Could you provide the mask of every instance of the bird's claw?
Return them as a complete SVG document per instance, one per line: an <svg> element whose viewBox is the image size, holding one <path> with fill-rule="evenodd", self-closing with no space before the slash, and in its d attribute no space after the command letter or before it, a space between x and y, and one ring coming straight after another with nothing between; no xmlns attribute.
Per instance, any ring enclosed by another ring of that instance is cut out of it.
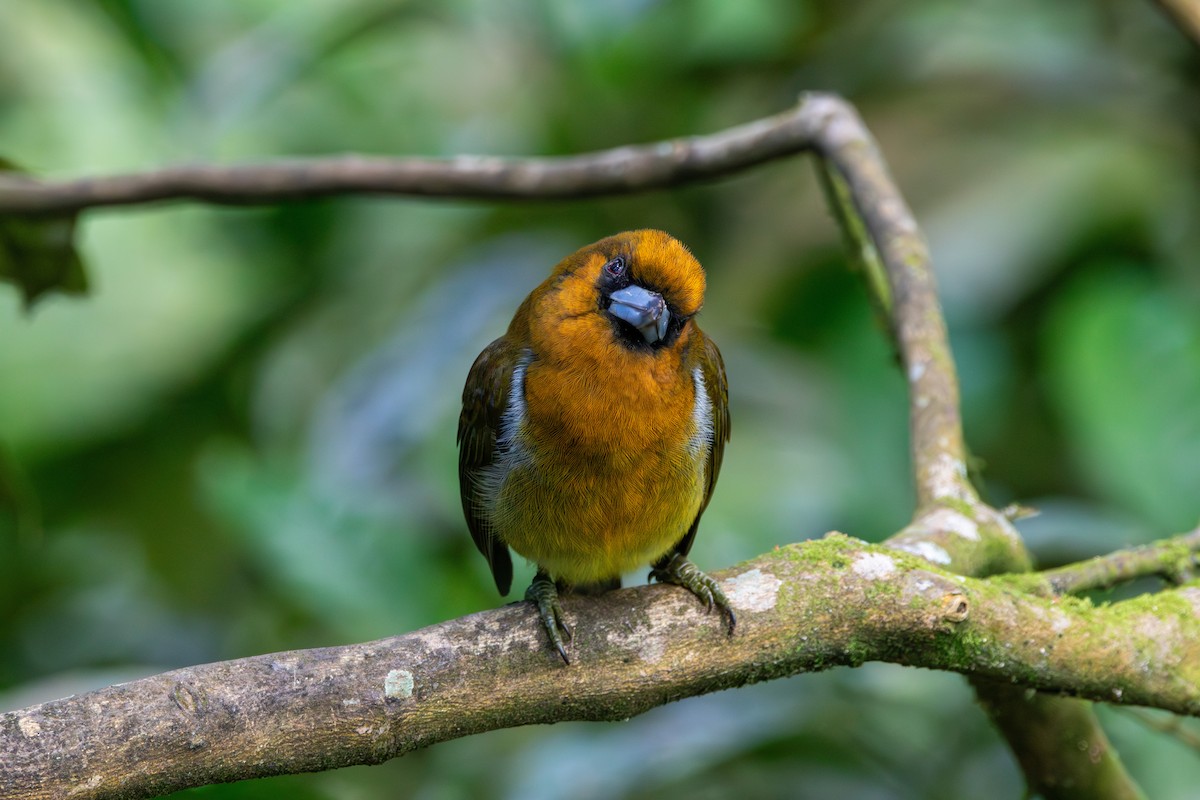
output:
<svg viewBox="0 0 1200 800"><path fill-rule="evenodd" d="M547 573L539 571L525 593L526 600L533 602L536 606L539 617L551 643L555 648L565 664L569 665L570 661L564 643L572 641L572 631L565 621L562 609L559 603L557 588L554 582Z"/></svg>
<svg viewBox="0 0 1200 800"><path fill-rule="evenodd" d="M729 623L728 632L731 636L736 626L736 617L731 604L716 580L702 571L684 557L675 553L668 561L656 565L651 571L649 577L661 583L671 583L687 589L705 604L706 613L710 613L715 604L723 614L728 616Z"/></svg>

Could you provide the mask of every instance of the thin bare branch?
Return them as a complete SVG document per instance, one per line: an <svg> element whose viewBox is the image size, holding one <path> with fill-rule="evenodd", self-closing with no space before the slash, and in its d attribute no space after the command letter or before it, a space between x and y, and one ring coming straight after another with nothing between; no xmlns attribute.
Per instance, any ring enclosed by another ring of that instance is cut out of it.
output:
<svg viewBox="0 0 1200 800"><path fill-rule="evenodd" d="M257 204L349 194L399 195L429 197L547 200L638 192L719 177L810 148L820 116L813 114L807 102L789 111L713 134L558 158L507 158L465 155L447 159L395 158L349 155L231 166L185 165L132 174L94 177L63 181L40 181L15 173L0 173L0 213L64 213L100 207L189 200L238 205Z"/></svg>
<svg viewBox="0 0 1200 800"><path fill-rule="evenodd" d="M565 668L547 647L533 611L524 602L454 620L410 634L361 645L274 654L187 668L0 715L0 775L8 798L136 798L215 782L378 762L433 743L498 728L566 720L623 719L672 700L795 673L876 660L946 670L1039 689L1200 715L1200 587L1186 587L1097 609L1084 602L1028 595L1002 583L965 578L931 568L923 559L835 534L823 540L785 547L719 575L740 619L736 635L728 637L720 620L674 586L649 586L563 601L576 634L574 664Z"/></svg>
<svg viewBox="0 0 1200 800"><path fill-rule="evenodd" d="M1157 732L1173 738L1177 741L1200 754L1200 733L1187 725L1185 718L1161 712L1155 712L1140 708L1128 707L1120 710L1138 721L1146 727Z"/></svg>

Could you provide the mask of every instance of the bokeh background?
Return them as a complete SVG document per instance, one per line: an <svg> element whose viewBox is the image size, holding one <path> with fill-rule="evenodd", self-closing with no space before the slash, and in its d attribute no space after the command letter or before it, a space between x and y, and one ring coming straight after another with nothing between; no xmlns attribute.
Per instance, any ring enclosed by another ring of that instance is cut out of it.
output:
<svg viewBox="0 0 1200 800"><path fill-rule="evenodd" d="M475 354L502 330L521 297L568 251L619 229L659 226L687 241L710 272L704 326L726 354L734 436L693 556L712 569L833 529L876 541L905 523L912 510L903 385L806 160L796 158L703 186L618 199L512 205L352 198L251 209L175 205L87 214L79 233L94 289L87 299L52 297L25 314L13 287L0 287L0 710L188 664L383 637L501 603L459 516L454 435L462 383ZM387 154L559 154L712 131L786 109L804 89L837 90L858 103L929 237L961 375L967 434L988 500L1036 505L1043 514L1020 525L1043 566L1190 529L1200 512L1200 57L1150 2L999 0L838 3L797 0L560 2L288 0L4 0L0 5L0 154L42 175L67 177L184 162L226 162L353 151ZM572 724L504 731L441 745L379 766L195 790L180 797L413 798L1021 797L1022 778L958 677L871 664L680 702L620 725ZM1200 775L1197 751L1121 710L1098 709L1133 773L1154 798L1192 798Z"/></svg>

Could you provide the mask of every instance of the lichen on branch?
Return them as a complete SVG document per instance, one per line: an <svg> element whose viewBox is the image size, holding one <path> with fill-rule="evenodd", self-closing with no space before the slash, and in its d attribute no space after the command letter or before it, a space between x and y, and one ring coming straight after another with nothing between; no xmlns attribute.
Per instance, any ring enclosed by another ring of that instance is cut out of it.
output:
<svg viewBox="0 0 1200 800"><path fill-rule="evenodd" d="M624 719L674 699L808 671L880 660L971 675L1056 692L1200 715L1200 587L1191 585L1105 607L1094 607L1083 600L1029 596L1002 583L949 574L914 556L833 533L822 540L791 545L718 574L740 618L736 635L729 637L719 619L675 587L657 585L621 590L597 598L565 597L563 606L576 633L574 664L566 668L546 647L533 611L524 602L456 619L406 635L364 644L272 654L178 670L0 715L0 771L10 798L60 797L70 786L77 797L145 797L203 784L381 761L436 742L503 727L568 720Z"/></svg>

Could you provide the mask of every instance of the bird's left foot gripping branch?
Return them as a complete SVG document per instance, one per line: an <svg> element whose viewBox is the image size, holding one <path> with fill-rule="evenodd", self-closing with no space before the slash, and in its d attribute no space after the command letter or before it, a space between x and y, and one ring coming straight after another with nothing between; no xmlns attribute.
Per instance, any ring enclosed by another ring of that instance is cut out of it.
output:
<svg viewBox="0 0 1200 800"><path fill-rule="evenodd" d="M593 593L620 586L621 574L649 564L654 579L680 585L727 616L730 634L737 620L718 583L686 559L702 515L713 493L730 429L726 375L720 352L694 321L704 299L705 277L702 267L682 243L660 230L639 230L604 238L570 255L522 302L506 332L480 353L468 374L458 429L460 490L464 512L474 542L487 560L501 595L508 595L513 578L510 548L538 566L525 598L533 602L552 645L566 663L571 633L563 618L558 594L572 591Z"/></svg>

